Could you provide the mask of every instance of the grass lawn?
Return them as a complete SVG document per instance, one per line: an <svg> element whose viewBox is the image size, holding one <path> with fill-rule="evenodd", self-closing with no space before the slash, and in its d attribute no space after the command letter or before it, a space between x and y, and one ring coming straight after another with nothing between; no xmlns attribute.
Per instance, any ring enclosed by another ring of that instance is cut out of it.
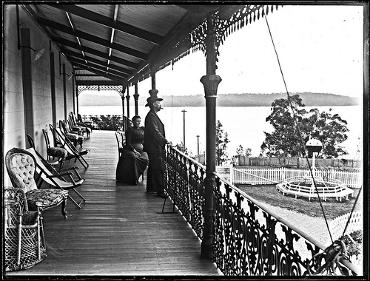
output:
<svg viewBox="0 0 370 281"><path fill-rule="evenodd" d="M252 197L257 200L265 203L308 215L314 217L322 217L323 215L318 199L312 199L308 202L308 198L294 198L293 196L283 195L276 190L275 185L254 186L248 185L239 185L238 187ZM348 200L342 200L342 202L337 201L334 199L329 199L326 201L322 201L323 208L326 215L327 219L333 219L337 217L351 212L357 195L360 190L355 189L352 197ZM363 201L362 193L359 198L354 211L362 211Z"/></svg>

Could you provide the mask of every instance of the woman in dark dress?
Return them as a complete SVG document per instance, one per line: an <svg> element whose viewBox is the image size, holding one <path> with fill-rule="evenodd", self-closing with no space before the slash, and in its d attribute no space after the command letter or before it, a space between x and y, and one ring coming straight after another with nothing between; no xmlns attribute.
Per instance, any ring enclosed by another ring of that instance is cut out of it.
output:
<svg viewBox="0 0 370 281"><path fill-rule="evenodd" d="M129 127L126 131L126 144L124 148L121 156L118 163L116 173L116 180L119 182L136 185L139 177L143 174L148 164L148 157L147 153L143 151L144 132L144 128L140 126L141 120L140 116L134 116L132 119L133 127Z"/></svg>

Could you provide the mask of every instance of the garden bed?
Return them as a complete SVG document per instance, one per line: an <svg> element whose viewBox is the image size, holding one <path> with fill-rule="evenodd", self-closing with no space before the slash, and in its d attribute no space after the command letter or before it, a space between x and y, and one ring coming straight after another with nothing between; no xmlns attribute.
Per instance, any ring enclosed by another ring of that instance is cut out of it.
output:
<svg viewBox="0 0 370 281"><path fill-rule="evenodd" d="M287 196L280 193L276 190L275 185L252 186L250 185L238 185L239 188L255 199L264 203L293 211L315 217L321 217L323 216L321 208L318 200L309 201L305 198L294 198L294 196ZM340 202L333 200L322 201L323 208L328 219L332 219L350 212L353 206L359 190L355 189L351 199ZM359 199L354 210L362 210L362 198Z"/></svg>

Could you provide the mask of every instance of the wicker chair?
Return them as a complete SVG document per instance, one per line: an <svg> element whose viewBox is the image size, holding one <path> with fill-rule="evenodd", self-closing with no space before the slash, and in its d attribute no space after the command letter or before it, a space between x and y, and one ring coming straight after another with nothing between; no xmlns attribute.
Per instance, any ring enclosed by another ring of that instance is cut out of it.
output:
<svg viewBox="0 0 370 281"><path fill-rule="evenodd" d="M27 200L28 207L32 210L37 210L42 211L60 205L62 206L62 213L65 218L67 217L66 211L65 209L68 196L68 191L59 189L38 189L34 177L36 169L36 162L33 155L24 149L14 148L7 152L5 159L6 168L13 186L22 189L25 193Z"/></svg>
<svg viewBox="0 0 370 281"><path fill-rule="evenodd" d="M46 258L46 246L44 238L44 233L41 214L39 211L29 211L25 194L23 190L19 188L4 188L4 223L5 245L4 249L5 263L5 271L12 271L26 269L30 268Z"/></svg>

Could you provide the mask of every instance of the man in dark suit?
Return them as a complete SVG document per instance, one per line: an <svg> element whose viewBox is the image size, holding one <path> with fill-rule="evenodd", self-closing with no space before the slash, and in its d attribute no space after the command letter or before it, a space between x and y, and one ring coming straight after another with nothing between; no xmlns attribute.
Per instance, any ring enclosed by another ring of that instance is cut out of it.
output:
<svg viewBox="0 0 370 281"><path fill-rule="evenodd" d="M149 159L149 163L147 175L147 192L156 192L158 196L165 198L166 196L164 192L164 186L165 166L164 162L165 150L165 144L169 143L165 137L165 131L164 126L157 114L157 112L162 109L161 102L163 99L156 96L152 96L147 99L147 104L144 106L149 106L150 110L146 116L145 120L144 141L144 149L148 154Z"/></svg>

